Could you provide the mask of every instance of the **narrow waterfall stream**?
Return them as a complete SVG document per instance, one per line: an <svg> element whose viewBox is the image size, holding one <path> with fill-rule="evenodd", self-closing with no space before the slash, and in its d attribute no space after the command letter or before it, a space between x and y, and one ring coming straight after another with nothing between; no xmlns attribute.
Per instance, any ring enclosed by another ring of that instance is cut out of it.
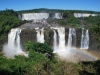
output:
<svg viewBox="0 0 100 75"><path fill-rule="evenodd" d="M72 30L73 29L69 28L69 32L68 39L68 45L67 45L70 49L72 45Z"/></svg>
<svg viewBox="0 0 100 75"><path fill-rule="evenodd" d="M57 29L59 38L59 47L65 47L65 28L63 27L61 27Z"/></svg>
<svg viewBox="0 0 100 75"><path fill-rule="evenodd" d="M44 41L44 28L40 29L35 29L37 33L37 42L44 43L45 39Z"/></svg>
<svg viewBox="0 0 100 75"><path fill-rule="evenodd" d="M67 46L70 50L72 46L76 46L76 30L73 28L69 28L69 29L68 42Z"/></svg>
<svg viewBox="0 0 100 75"><path fill-rule="evenodd" d="M84 28L82 28L82 32L81 41L81 49L88 49L89 47L89 33L87 29L85 32Z"/></svg>
<svg viewBox="0 0 100 75"><path fill-rule="evenodd" d="M55 50L57 50L57 35L56 30L53 30L54 34L53 39L54 37L53 48Z"/></svg>

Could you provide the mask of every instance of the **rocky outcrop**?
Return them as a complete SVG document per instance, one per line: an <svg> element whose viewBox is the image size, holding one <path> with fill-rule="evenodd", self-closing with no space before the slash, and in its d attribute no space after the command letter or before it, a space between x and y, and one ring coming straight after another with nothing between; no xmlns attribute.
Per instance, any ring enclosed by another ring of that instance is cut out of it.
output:
<svg viewBox="0 0 100 75"><path fill-rule="evenodd" d="M24 42L31 41L36 41L36 31L31 29L23 29L20 35L21 42L22 46L26 43ZM41 38L41 37L40 36L40 38Z"/></svg>

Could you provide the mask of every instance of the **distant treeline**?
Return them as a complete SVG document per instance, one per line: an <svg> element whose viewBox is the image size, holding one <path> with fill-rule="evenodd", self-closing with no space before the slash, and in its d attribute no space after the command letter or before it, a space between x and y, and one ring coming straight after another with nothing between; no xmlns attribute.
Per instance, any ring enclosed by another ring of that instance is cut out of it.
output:
<svg viewBox="0 0 100 75"><path fill-rule="evenodd" d="M66 11L68 11L72 13L87 13L96 14L100 14L100 12L99 11L95 11L85 10L69 10L57 9L52 9L42 8L38 8L40 9L36 9L24 10L16 11L20 14L23 13L27 13L38 12L36 13L45 12L49 13L53 12L57 12L62 13Z"/></svg>

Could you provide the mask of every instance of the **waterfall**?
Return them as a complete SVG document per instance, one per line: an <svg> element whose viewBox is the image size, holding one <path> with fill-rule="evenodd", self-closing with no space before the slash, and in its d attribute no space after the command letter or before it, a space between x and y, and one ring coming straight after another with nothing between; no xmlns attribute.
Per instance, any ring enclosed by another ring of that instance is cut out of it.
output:
<svg viewBox="0 0 100 75"><path fill-rule="evenodd" d="M73 27L72 30L72 43L73 41L72 46L76 47L76 31Z"/></svg>
<svg viewBox="0 0 100 75"><path fill-rule="evenodd" d="M41 31L41 43L44 43L45 39L44 41L44 28L42 28Z"/></svg>
<svg viewBox="0 0 100 75"><path fill-rule="evenodd" d="M84 49L84 28L82 28L82 32L81 41L81 49Z"/></svg>
<svg viewBox="0 0 100 75"><path fill-rule="evenodd" d="M10 33L8 35L8 45L9 47L14 46L15 46L15 42L16 34L14 29L11 29Z"/></svg>
<svg viewBox="0 0 100 75"><path fill-rule="evenodd" d="M56 30L58 31L59 41L59 47L65 47L65 28L64 27L60 27Z"/></svg>
<svg viewBox="0 0 100 75"><path fill-rule="evenodd" d="M50 15L49 13L23 13L22 16L22 20L34 20L32 19L37 20L48 19ZM61 13L56 13L55 12L54 17L51 18L62 19L62 17Z"/></svg>
<svg viewBox="0 0 100 75"><path fill-rule="evenodd" d="M54 40L53 45L53 49L56 50L57 48L57 34L55 30L53 30L54 34L54 38L53 36Z"/></svg>
<svg viewBox="0 0 100 75"><path fill-rule="evenodd" d="M60 55L61 58L65 58L64 59L69 57L70 53L70 51L65 45L65 28L63 27L56 27L58 28L54 28L52 29L56 29L58 33L58 38L59 42L58 46L57 43L56 39L57 41L57 36L55 30L53 30L54 32L54 44L53 42L54 49L54 53L57 53L59 57Z"/></svg>
<svg viewBox="0 0 100 75"><path fill-rule="evenodd" d="M36 29L35 27L37 34L37 42L44 43L45 39L44 41L44 28L40 29Z"/></svg>
<svg viewBox="0 0 100 75"><path fill-rule="evenodd" d="M78 50L78 48L73 48L72 46L76 47L74 46L76 46L76 30L73 28L69 28L68 41L68 43L66 47L65 44L65 28L63 27L59 27L55 28L53 27L50 29L53 29L54 34L53 39L54 37L53 47L54 45L53 50L54 48L54 53L58 53L56 54L62 59L69 61L78 62L76 61L81 61L82 60L83 61L90 60L91 61L92 60L93 61L98 59L93 56L87 53L86 51L82 50ZM89 46L89 34L88 30L85 31L83 27L82 29L81 44L81 48L83 49L87 49L89 48L88 44ZM56 31L57 29L59 41L59 45L57 47L57 35Z"/></svg>
<svg viewBox="0 0 100 75"><path fill-rule="evenodd" d="M72 30L73 29L69 28L69 32L68 39L68 45L66 46L71 47L72 45Z"/></svg>
<svg viewBox="0 0 100 75"><path fill-rule="evenodd" d="M65 47L65 28L64 27L61 27L57 28L53 28L51 29L56 29L58 33L59 39L59 47ZM76 30L73 28L69 28L69 34L68 39L68 43L67 47L70 47L70 49L73 43L73 46L76 46ZM55 31L56 30L52 30L54 31L54 49L56 45L57 48L57 35Z"/></svg>
<svg viewBox="0 0 100 75"><path fill-rule="evenodd" d="M62 17L61 13L55 13L55 18L58 19L62 19Z"/></svg>
<svg viewBox="0 0 100 75"><path fill-rule="evenodd" d="M4 45L3 50L3 51L6 57L7 56L9 58L14 58L15 55L21 55L19 54L27 56L27 54L22 51L20 43L20 37L21 29L17 28L15 29L11 29L10 33L8 35L8 44Z"/></svg>
<svg viewBox="0 0 100 75"><path fill-rule="evenodd" d="M86 30L84 42L84 49L88 49L89 47L89 35L88 30Z"/></svg>
<svg viewBox="0 0 100 75"><path fill-rule="evenodd" d="M21 33L21 29L19 29L16 34L16 38L17 48L17 52L18 52L22 51L20 43L20 35L19 34Z"/></svg>
<svg viewBox="0 0 100 75"><path fill-rule="evenodd" d="M68 41L68 43L66 47L65 44L65 28L63 27L58 27L54 28L56 27L51 27L51 29L52 29L54 33L53 40L53 47L54 51L53 52L58 54L59 57L65 60L69 61L73 61L86 60L96 60L95 58L90 55L84 52L87 52L83 50L77 50L77 48L73 48L72 46L76 46L76 30L73 28L69 28ZM20 37L21 29L19 28L14 28L16 29L11 29L10 33L8 35L8 42L5 46L4 44L3 51L6 57L7 56L9 58L14 58L15 55L22 55L27 56L29 55L22 51L22 50L20 42ZM81 44L81 49L88 49L89 47L89 31L84 29L83 27L82 29ZM35 28L37 35L37 42L44 43L45 39L44 41L44 28L40 29L39 28L38 26L37 28ZM57 40L59 40L59 43L57 43Z"/></svg>
<svg viewBox="0 0 100 75"><path fill-rule="evenodd" d="M49 17L49 13L25 13L23 14L22 15L22 20L30 20L37 19L35 20L47 19Z"/></svg>
<svg viewBox="0 0 100 75"><path fill-rule="evenodd" d="M68 39L68 45L67 46L71 48L72 44L74 45L72 46L76 46L76 30L73 28L69 28L69 32Z"/></svg>
<svg viewBox="0 0 100 75"><path fill-rule="evenodd" d="M40 35L41 37L40 30L36 31L37 33L37 42L40 42L41 40Z"/></svg>
<svg viewBox="0 0 100 75"><path fill-rule="evenodd" d="M82 33L81 40L81 49L88 49L89 47L89 33L87 29L86 31L86 33L83 27L82 29Z"/></svg>

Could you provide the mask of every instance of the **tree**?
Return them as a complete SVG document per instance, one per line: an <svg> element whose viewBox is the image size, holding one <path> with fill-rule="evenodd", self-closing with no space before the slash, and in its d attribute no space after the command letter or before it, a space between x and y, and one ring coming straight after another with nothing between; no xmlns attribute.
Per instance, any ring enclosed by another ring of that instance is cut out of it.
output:
<svg viewBox="0 0 100 75"><path fill-rule="evenodd" d="M53 50L50 46L45 43L33 42L29 41L25 43L25 48L27 51L32 50L39 53L45 53L52 54Z"/></svg>

